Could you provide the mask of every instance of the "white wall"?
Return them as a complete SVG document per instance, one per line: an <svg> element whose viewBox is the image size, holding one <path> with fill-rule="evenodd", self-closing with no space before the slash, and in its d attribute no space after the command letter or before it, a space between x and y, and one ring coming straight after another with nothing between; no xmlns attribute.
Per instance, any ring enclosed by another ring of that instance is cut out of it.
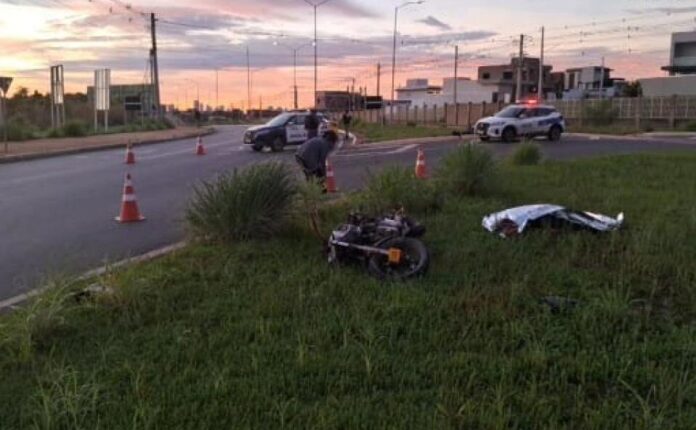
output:
<svg viewBox="0 0 696 430"><path fill-rule="evenodd" d="M696 75L684 75L682 76L668 77L643 79L639 80L645 97L654 97L678 95L696 96Z"/></svg>
<svg viewBox="0 0 696 430"><path fill-rule="evenodd" d="M398 92L398 100L411 100L411 106L423 106L423 105L443 107L446 104L452 105L454 102L454 78L446 78L444 81L442 94L428 94L425 90L401 91ZM493 94L497 87L482 85L476 81L459 79L457 85L457 99L458 103L470 103L492 102Z"/></svg>

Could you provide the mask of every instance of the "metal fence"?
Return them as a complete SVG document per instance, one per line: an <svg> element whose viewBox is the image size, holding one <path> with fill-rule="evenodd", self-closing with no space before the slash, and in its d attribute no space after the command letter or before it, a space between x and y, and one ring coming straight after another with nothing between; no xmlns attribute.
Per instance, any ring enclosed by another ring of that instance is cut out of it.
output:
<svg viewBox="0 0 696 430"><path fill-rule="evenodd" d="M605 100L595 99L550 101L546 103L555 106L570 123L582 125L590 120L591 112L600 110L607 113L618 122L635 124L636 128L657 123L661 123L672 128L685 121L696 121L696 96L672 96L664 97L614 98ZM465 128L469 129L481 118L492 115L504 107L503 102L497 103L482 103L446 104L442 106L402 106L386 107L380 110L367 110L355 112L354 116L365 122L374 123L383 122L401 124L436 125Z"/></svg>

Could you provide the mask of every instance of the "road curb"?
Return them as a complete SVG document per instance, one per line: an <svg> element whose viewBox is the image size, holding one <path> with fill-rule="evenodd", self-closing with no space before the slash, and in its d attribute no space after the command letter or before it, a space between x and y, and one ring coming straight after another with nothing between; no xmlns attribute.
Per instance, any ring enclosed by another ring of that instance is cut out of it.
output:
<svg viewBox="0 0 696 430"><path fill-rule="evenodd" d="M352 149L364 148L372 146L377 147L381 145L403 145L416 144L420 145L425 144L447 143L466 140L468 138L474 138L474 135L465 134L465 135L440 136L430 137L415 138L391 140L387 141L371 142L360 143L360 144L355 143L349 146ZM359 135L356 140L360 140Z"/></svg>
<svg viewBox="0 0 696 430"><path fill-rule="evenodd" d="M129 258L110 264L104 265L98 268L90 270L75 278L75 281L82 281L101 276L110 271L128 266L134 264L151 261L165 256L185 248L187 242L183 241L154 250L141 255ZM45 287L35 289L7 299L0 301L0 314L8 310L12 310L19 305L47 290Z"/></svg>
<svg viewBox="0 0 696 430"><path fill-rule="evenodd" d="M0 158L0 164L8 164L18 162L57 157L59 156L72 155L92 152L96 152L114 149L125 148L127 143L118 143L92 147L78 148L42 153L33 153L7 156ZM151 145L193 138L199 136L210 136L218 131L212 126L200 132L187 134L182 136L171 138L162 138L135 142L131 142L134 147L147 145Z"/></svg>

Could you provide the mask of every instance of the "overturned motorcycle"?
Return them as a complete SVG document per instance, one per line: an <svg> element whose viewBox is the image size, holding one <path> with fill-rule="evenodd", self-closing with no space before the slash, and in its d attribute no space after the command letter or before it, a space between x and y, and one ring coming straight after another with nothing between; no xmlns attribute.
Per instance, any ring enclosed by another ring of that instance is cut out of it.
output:
<svg viewBox="0 0 696 430"><path fill-rule="evenodd" d="M392 215L378 218L371 218L359 213L351 213L347 222L334 230L328 242L329 260L331 264L351 262L360 262L367 266L369 273L381 279L400 280L405 280L423 275L427 271L430 259L428 250L420 239L425 233L425 227L405 216L401 212L397 212Z"/></svg>

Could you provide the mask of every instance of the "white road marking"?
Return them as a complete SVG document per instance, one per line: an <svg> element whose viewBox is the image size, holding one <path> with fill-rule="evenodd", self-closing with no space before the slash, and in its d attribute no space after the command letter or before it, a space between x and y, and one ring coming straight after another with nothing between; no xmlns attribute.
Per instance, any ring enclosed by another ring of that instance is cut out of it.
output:
<svg viewBox="0 0 696 430"><path fill-rule="evenodd" d="M380 148L384 151L374 151L351 153L353 152L347 152L336 154L337 157L348 158L368 157L381 156L387 156L406 152L414 149L418 147L418 145L414 144L398 147L396 149L384 148Z"/></svg>

